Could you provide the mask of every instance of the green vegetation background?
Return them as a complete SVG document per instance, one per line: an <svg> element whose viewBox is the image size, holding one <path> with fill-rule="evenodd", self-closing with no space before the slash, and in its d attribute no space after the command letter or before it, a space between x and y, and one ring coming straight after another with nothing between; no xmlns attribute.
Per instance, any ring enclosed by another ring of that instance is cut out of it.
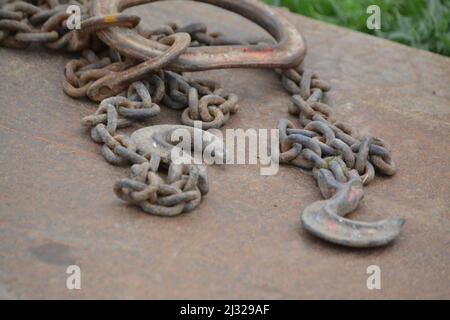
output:
<svg viewBox="0 0 450 320"><path fill-rule="evenodd" d="M287 7L293 12L331 23L399 42L413 47L438 53L443 55L450 56L450 0L263 0L268 4ZM381 10L381 30L369 30L366 25L369 14L365 12L369 6L374 4L379 6Z"/></svg>

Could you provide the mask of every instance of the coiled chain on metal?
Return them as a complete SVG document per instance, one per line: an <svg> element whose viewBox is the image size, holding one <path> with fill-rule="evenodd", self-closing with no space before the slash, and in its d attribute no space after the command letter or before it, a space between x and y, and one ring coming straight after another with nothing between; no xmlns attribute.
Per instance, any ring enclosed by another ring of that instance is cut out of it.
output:
<svg viewBox="0 0 450 320"><path fill-rule="evenodd" d="M102 145L101 153L107 162L119 166L131 166L130 178L118 180L115 185L114 190L118 197L130 203L138 205L146 212L157 215L172 216L192 210L200 203L202 195L209 191L207 174L202 166L190 165L168 164L167 178L163 179L158 172L164 164L157 154L139 154L133 141L126 135L117 133L117 131L156 116L160 113L160 103L170 108L183 111L181 119L183 124L193 126L194 121L200 121L204 129L221 127L227 122L231 115L238 110L238 97L234 94L226 94L219 83L206 79L189 79L178 73L160 70L140 81L132 83L124 93L103 100L94 114L82 118L82 124L91 129L92 140ZM74 98L85 98L90 86L97 80L113 72L124 71L138 63L108 48L98 39L93 31L112 26L136 27L139 21L139 17L123 14L116 15L114 24L106 23L104 17L88 17L89 1L71 1L62 5L58 0L48 0L35 3L20 1L14 1L3 6L0 10L0 46L16 48L26 48L32 44L39 43L50 49L72 51L81 51L81 58L69 61L66 66L63 87L65 93ZM196 23L181 27L171 24L155 30L146 30L139 28L140 34L150 39L163 42L165 38L178 32L188 32L192 39L191 46L226 44L238 43L218 33L208 33L205 24ZM69 5L75 4L82 8L81 30L68 30L66 22L70 14L66 12ZM165 64L172 62L168 59Z"/></svg>
<svg viewBox="0 0 450 320"><path fill-rule="evenodd" d="M202 121L203 129L221 128L238 108L238 97L234 94L226 94L219 83L204 79L189 79L181 74L166 70L160 70L139 81L132 83L123 94L102 100L95 113L82 119L82 124L91 129L91 136L94 141L102 145L101 152L106 161L115 165L131 165L131 178L117 181L114 190L121 199L140 206L143 210L152 214L171 216L194 209L208 190L206 173L198 166L178 165L170 164L166 181L158 175L162 162L156 154L139 154L132 140L124 134L118 134L118 130L156 116L160 113L160 104L182 111L181 122L186 125L193 126L194 121ZM205 24L197 23L182 27L172 24L153 30L143 30L138 25L139 17L119 13L113 24L100 17L89 17L88 10L89 1L71 1L63 4L56 0L44 0L32 2L13 1L4 5L0 10L0 45L5 47L24 48L37 42L50 49L83 52L81 58L69 62L66 67L63 88L66 94L75 98L84 98L91 85L97 80L114 72L123 71L139 63L123 56L107 47L97 38L94 31L113 26L135 28L142 36L165 43L165 38L178 32L187 32L192 38L191 46L237 44L242 42L227 38L219 33L208 33ZM387 145L382 139L359 135L354 128L335 119L332 107L324 103L324 93L330 90L330 86L318 78L316 74L300 66L293 69L277 71L285 88L292 96L293 104L289 109L289 113L298 117L301 128L295 128L292 122L283 119L279 122L281 162L294 165L306 170L311 170L318 181L322 195L326 198L332 197L341 184L349 180L356 170L366 185L372 180L376 170L387 175L394 175L396 168ZM69 15L66 11L70 4L78 5L82 10L81 30L68 30L66 23Z"/></svg>

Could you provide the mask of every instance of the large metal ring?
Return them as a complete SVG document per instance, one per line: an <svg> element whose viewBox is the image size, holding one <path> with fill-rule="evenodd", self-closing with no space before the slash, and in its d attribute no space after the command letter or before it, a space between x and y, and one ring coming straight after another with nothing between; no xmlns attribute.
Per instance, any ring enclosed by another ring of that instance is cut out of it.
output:
<svg viewBox="0 0 450 320"><path fill-rule="evenodd" d="M256 45L240 46L216 46L189 48L177 59L169 65L169 69L180 72L228 68L288 68L293 67L301 63L306 53L306 46L302 37L293 25L278 12L272 10L266 5L255 0L192 0L206 3L223 8L236 13L254 22L263 28L278 41L275 45L260 46ZM114 27L97 31L98 37L108 45L122 54L143 61L157 57L167 50L168 46L146 38L138 34L136 30L118 27ZM116 14L130 7L161 0L94 0L92 6L93 15L105 16Z"/></svg>

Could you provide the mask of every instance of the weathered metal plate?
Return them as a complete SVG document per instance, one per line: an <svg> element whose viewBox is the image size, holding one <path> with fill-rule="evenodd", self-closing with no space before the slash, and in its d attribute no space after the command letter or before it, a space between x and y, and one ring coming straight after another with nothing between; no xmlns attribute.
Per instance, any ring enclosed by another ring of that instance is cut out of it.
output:
<svg viewBox="0 0 450 320"><path fill-rule="evenodd" d="M80 124L80 119L95 110L95 105L87 101L76 101L64 95L61 84L65 62L71 57L37 49L24 52L0 48L0 298L382 298L450 298L450 196L449 144L450 128L450 59L292 15L291 19L306 38L310 49L305 63L334 85L330 97L340 114L350 117L350 122L390 141L400 171L393 178L378 178L365 190L366 196L360 208L351 218L373 221L395 215L405 216L407 222L398 240L389 247L372 250L345 249L322 242L299 227L299 213L310 203L321 198L313 180L293 167L282 167L277 177L261 177L257 166L210 167L211 190L196 211L173 219L149 216L117 199L112 192L114 181L128 172L107 164ZM219 70L205 73L210 77L223 82L226 89L239 95L241 109L226 126L232 128L274 128L279 118L288 116L287 107L290 101L273 72L262 70ZM220 30L244 37L262 38L259 28L232 14L200 4L166 2L133 9L154 26L167 22L204 21L214 30ZM82 272L82 290L66 290L66 267L71 264L80 265ZM368 265L380 265L382 272L382 289L370 291L366 285ZM161 116L148 124L179 123L180 113L163 108Z"/></svg>

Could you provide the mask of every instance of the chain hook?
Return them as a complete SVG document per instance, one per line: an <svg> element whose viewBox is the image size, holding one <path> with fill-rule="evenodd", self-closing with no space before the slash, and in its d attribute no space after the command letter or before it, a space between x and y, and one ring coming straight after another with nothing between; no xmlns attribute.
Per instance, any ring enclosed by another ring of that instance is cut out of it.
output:
<svg viewBox="0 0 450 320"><path fill-rule="evenodd" d="M118 94L125 90L131 83L139 80L146 76L151 72L155 72L163 68L186 50L190 44L191 40L190 35L186 33L178 33L166 37L160 41L161 43L170 44L169 49L156 58L153 58L139 64L124 71L118 72L112 72L93 83L88 89L87 94L89 98L95 101L101 101L104 99Z"/></svg>
<svg viewBox="0 0 450 320"><path fill-rule="evenodd" d="M394 240L399 234L405 222L404 218L399 217L395 217L375 222L361 222L345 218L344 217L355 210L364 196L363 186L363 182L361 178L355 170L350 171L351 179L345 183L340 183L326 174L326 170L321 169L318 174L318 181L321 188L322 194L328 193L329 199L315 202L305 208L301 216L301 221L306 230L319 237L325 240L338 244L351 247L362 247L362 248L383 246ZM330 192L324 192L324 185L328 185L328 191L332 190L336 192L330 198Z"/></svg>

